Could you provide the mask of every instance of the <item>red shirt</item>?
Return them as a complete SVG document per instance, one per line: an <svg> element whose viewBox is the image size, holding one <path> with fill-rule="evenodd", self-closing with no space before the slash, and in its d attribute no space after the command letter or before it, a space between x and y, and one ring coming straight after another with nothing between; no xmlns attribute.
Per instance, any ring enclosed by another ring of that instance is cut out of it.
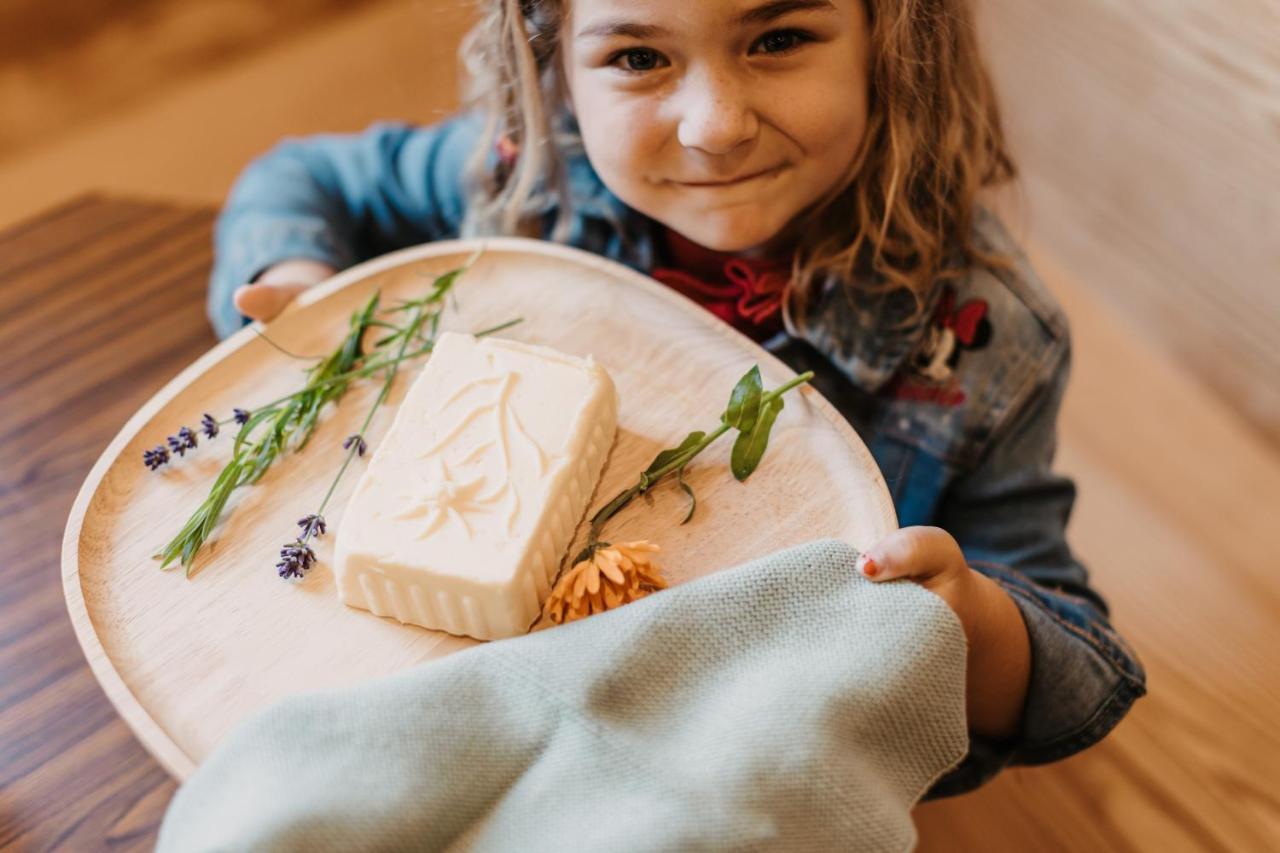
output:
<svg viewBox="0 0 1280 853"><path fill-rule="evenodd" d="M650 272L651 276L691 299L757 341L766 340L782 330L781 303L790 279L791 259L765 258L743 258L705 248L668 229L664 229L662 262Z"/></svg>

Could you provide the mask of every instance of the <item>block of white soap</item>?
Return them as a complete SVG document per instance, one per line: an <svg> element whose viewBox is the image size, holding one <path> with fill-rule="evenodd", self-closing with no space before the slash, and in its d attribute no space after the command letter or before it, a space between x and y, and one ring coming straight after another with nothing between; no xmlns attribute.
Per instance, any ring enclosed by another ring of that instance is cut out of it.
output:
<svg viewBox="0 0 1280 853"><path fill-rule="evenodd" d="M404 622L486 640L523 634L537 618L559 564L586 509L614 438L618 401L613 381L599 364L545 347L447 332L440 335L427 364L408 391L391 427L373 454L339 523L334 562L339 597L344 603Z"/></svg>

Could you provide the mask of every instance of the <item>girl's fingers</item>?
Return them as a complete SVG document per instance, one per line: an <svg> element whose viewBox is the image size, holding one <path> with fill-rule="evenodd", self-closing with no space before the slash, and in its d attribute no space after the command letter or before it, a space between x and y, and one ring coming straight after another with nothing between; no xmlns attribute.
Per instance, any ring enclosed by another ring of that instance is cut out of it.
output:
<svg viewBox="0 0 1280 853"><path fill-rule="evenodd" d="M236 290L233 296L234 305L241 313L254 319L265 322L275 318L300 293L308 288L307 284L288 282L278 283L256 283L243 285Z"/></svg>
<svg viewBox="0 0 1280 853"><path fill-rule="evenodd" d="M856 568L866 577L877 582L905 577L923 580L938 576L954 568L967 568L963 555L951 535L937 527L913 526L894 531L858 556Z"/></svg>

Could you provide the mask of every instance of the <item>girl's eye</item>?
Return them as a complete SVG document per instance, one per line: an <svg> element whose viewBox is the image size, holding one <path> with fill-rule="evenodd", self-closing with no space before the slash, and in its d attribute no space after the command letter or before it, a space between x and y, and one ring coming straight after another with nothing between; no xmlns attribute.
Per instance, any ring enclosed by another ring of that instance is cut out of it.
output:
<svg viewBox="0 0 1280 853"><path fill-rule="evenodd" d="M660 54L650 48L632 48L617 53L611 59L609 64L618 67L623 71L639 73L650 71L662 66L663 60Z"/></svg>
<svg viewBox="0 0 1280 853"><path fill-rule="evenodd" d="M761 52L769 54L783 54L788 53L798 48L804 43L813 40L807 34L797 30L788 29L771 31L760 37L752 47L752 52Z"/></svg>

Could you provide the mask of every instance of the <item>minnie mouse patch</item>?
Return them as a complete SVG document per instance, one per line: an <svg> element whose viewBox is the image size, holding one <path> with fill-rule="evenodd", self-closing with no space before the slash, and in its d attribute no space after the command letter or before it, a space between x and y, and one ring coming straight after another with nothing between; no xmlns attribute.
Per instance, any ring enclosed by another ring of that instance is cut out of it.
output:
<svg viewBox="0 0 1280 853"><path fill-rule="evenodd" d="M962 351L984 349L991 341L992 327L987 317L988 303L982 299L968 300L957 307L954 286L944 285L936 310L920 344L908 363L908 367L894 379L888 390L893 399L927 402L953 407L962 404L967 397L954 376Z"/></svg>

